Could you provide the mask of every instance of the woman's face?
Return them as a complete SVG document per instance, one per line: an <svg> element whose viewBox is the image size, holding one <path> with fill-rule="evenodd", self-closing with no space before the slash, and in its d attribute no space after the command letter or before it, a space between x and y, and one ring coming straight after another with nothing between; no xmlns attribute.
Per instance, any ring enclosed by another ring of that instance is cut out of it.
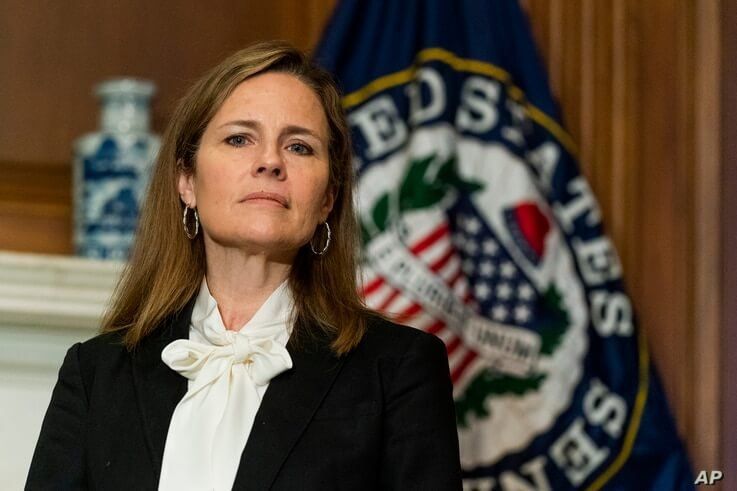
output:
<svg viewBox="0 0 737 491"><path fill-rule="evenodd" d="M206 242L243 249L249 252L291 257L312 237L318 224L325 221L333 205L333 194L328 188L328 125L321 103L313 91L294 76L282 73L264 73L243 81L223 103L204 131L196 156L195 173L188 176L181 173L178 188L183 201L197 208Z"/></svg>

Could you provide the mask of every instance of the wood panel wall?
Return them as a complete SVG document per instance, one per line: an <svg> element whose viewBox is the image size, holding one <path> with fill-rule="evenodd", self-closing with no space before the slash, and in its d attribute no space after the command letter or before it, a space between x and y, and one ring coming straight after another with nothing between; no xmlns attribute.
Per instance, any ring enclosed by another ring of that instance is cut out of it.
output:
<svg viewBox="0 0 737 491"><path fill-rule="evenodd" d="M285 39L304 49L314 46L335 0L283 0L268 2L253 0L213 0L198 2L130 0L123 2L108 0L76 0L72 2L6 0L0 3L0 173L0 249L66 254L72 251L70 172L71 149L74 139L98 127L99 108L92 91L94 85L105 79L122 75L153 79L159 90L152 109L153 130L161 132L176 101L190 83L232 51L262 39Z"/></svg>
<svg viewBox="0 0 737 491"><path fill-rule="evenodd" d="M718 468L720 461L720 388L727 381L720 379L721 285L721 171L721 45L722 5L719 0L615 0L527 0L524 4L562 110L564 123L580 147L580 164L601 204L605 224L618 249L641 328L646 331L653 358L661 374L681 434L697 469Z"/></svg>
<svg viewBox="0 0 737 491"><path fill-rule="evenodd" d="M737 374L737 300L737 252L737 176L737 90L737 65L734 61L737 50L737 1L724 1L721 13L721 35L722 47L720 51L722 73L720 90L722 102L720 110L721 116L722 205L721 209L722 219L721 241L722 245L722 286L721 293L722 313L720 339L722 350L720 373L722 377L721 428L722 441L721 450L721 459L726 477L724 489L737 489L737 432L733 431L737 424L737 391L730 383L730 376Z"/></svg>
<svg viewBox="0 0 737 491"><path fill-rule="evenodd" d="M724 109L728 99L734 105L735 69L731 59L737 51L734 39L736 9L732 0L522 0L562 109L564 123L580 146L581 167L599 198L607 229L620 253L629 290L683 436L697 469L719 468L722 457L737 456L735 441L720 434L720 421L734 422L735 397L719 396L735 363L720 346L720 335L737 342L737 314L730 292L737 293L737 282L721 270L737 272L734 260L724 260L723 252L737 246L737 217L731 192L737 184L737 171L724 165L737 157L734 139L722 138L723 130L736 137L735 109ZM153 107L154 128L160 132L175 100L193 79L228 53L257 39L284 38L305 49L313 46L336 0L283 0L271 2L224 0L193 2L132 0L125 2L82 0L71 2L7 0L0 5L0 191L0 248L65 254L71 251L70 147L74 138L96 127L98 110L90 88L101 79L122 74L154 79L160 94Z"/></svg>
<svg viewBox="0 0 737 491"><path fill-rule="evenodd" d="M161 130L174 103L188 84L231 52L257 40L284 38L303 48L308 48L314 43L329 11L323 0L260 2L256 0L213 0L197 2L129 0L125 2L85 0L71 2L6 0L0 4L0 111L3 117L0 127L0 161L41 162L67 162L72 139L97 127L98 107L91 88L103 79L121 75L142 77L154 80L160 90L153 107L154 127Z"/></svg>

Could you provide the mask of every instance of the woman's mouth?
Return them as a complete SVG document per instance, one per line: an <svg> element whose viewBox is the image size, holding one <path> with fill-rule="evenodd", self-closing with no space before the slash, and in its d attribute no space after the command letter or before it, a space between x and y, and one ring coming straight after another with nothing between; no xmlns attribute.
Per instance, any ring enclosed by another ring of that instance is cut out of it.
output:
<svg viewBox="0 0 737 491"><path fill-rule="evenodd" d="M285 197L277 193L274 193L261 191L248 194L241 202L255 201L259 201L274 202L280 205L285 208L288 208L288 204Z"/></svg>

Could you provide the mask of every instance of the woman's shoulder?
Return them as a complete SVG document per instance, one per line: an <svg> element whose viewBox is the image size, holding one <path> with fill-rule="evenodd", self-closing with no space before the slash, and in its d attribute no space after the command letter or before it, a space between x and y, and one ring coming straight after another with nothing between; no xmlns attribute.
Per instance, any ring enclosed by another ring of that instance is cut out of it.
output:
<svg viewBox="0 0 737 491"><path fill-rule="evenodd" d="M68 349L68 354L75 354L75 360L83 372L87 370L94 370L101 363L115 363L119 358L127 355L128 351L124 343L124 337L122 332L118 331L102 332L86 340L76 343Z"/></svg>
<svg viewBox="0 0 737 491"><path fill-rule="evenodd" d="M372 378L370 374L378 375L382 389L388 394L397 394L414 387L428 384L438 390L451 391L447 352L444 342L434 335L413 327L400 324L384 318L372 318L363 339L354 351L350 361L346 360L344 369L350 367L353 380L362 377Z"/></svg>
<svg viewBox="0 0 737 491"><path fill-rule="evenodd" d="M367 328L363 339L359 345L359 349L363 349L369 352L375 352L387 356L403 356L407 354L416 352L428 354L436 354L441 353L445 356L445 345L438 337L417 328L397 323L380 316L370 316L367 321Z"/></svg>
<svg viewBox="0 0 737 491"><path fill-rule="evenodd" d="M102 332L86 340L79 343L80 352L89 353L94 353L126 350L124 342L124 331L110 331L108 332Z"/></svg>
<svg viewBox="0 0 737 491"><path fill-rule="evenodd" d="M80 380L83 387L88 388L92 386L99 373L113 373L116 367L120 367L122 362L128 356L128 352L124 344L122 332L104 332L83 341L77 342L68 348L59 371L60 380L64 377Z"/></svg>

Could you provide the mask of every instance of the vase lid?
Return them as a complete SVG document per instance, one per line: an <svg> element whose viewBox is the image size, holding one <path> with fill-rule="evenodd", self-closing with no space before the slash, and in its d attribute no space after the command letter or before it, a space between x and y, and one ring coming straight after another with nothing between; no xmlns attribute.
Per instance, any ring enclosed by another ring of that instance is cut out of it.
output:
<svg viewBox="0 0 737 491"><path fill-rule="evenodd" d="M105 98L119 96L127 97L144 98L148 99L153 96L156 90L153 82L144 79L128 78L114 78L100 83L95 88L95 93L98 97Z"/></svg>

